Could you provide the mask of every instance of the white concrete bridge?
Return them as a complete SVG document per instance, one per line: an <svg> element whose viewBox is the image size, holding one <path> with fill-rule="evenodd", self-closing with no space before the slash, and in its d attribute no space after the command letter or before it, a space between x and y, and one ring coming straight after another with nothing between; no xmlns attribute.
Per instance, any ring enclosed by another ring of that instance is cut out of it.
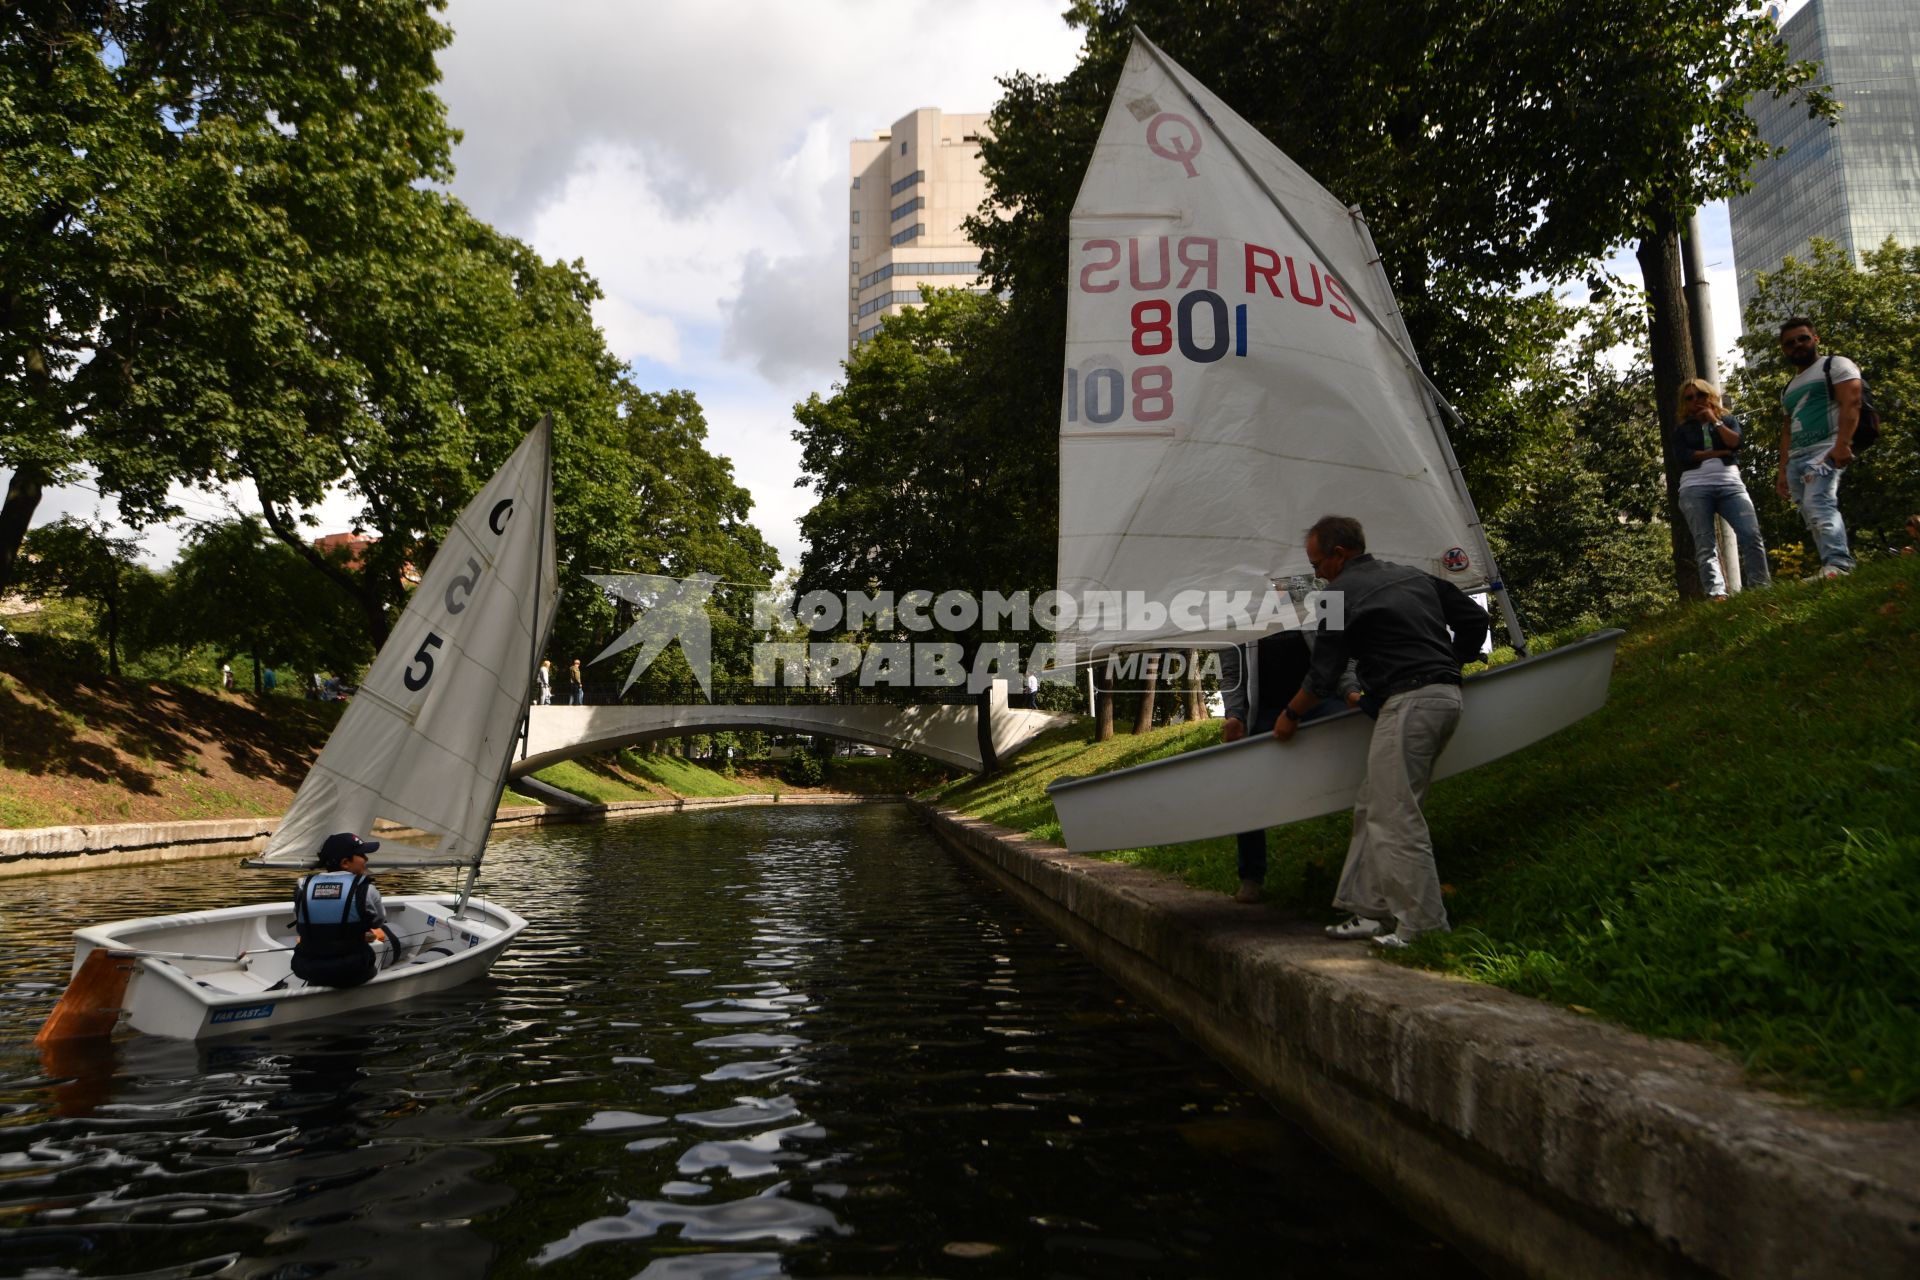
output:
<svg viewBox="0 0 1920 1280"><path fill-rule="evenodd" d="M867 703L771 705L744 704L537 706L530 709L527 740L508 775L515 780L559 761L662 738L726 731L815 734L913 753L973 771L984 769L978 726L981 709L972 701L956 705ZM994 682L988 708L993 750L999 762L1005 762L1045 729L1070 722L1071 716L1009 707L1006 682Z"/></svg>

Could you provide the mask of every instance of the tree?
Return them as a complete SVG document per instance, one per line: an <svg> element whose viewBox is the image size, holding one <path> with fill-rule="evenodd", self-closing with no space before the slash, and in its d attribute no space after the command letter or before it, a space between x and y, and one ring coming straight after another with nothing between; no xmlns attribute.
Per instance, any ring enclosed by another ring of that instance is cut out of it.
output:
<svg viewBox="0 0 1920 1280"><path fill-rule="evenodd" d="M1776 339L1779 323L1790 316L1812 317L1824 353L1844 355L1858 363L1887 422L1881 441L1849 468L1842 489L1845 516L1856 553L1896 542L1907 516L1920 509L1920 435L1915 419L1920 407L1920 247L1901 247L1891 240L1863 255L1858 265L1833 241L1815 239L1810 258L1789 257L1777 271L1758 275L1740 345L1747 363L1729 378L1729 387L1748 416L1748 472L1768 496L1779 464L1783 388L1796 371L1781 360ZM1784 504L1755 493L1770 546L1803 542L1807 535L1798 515Z"/></svg>
<svg viewBox="0 0 1920 1280"><path fill-rule="evenodd" d="M746 581L765 581L773 555L745 517L750 502L724 462L707 454L698 406L681 392L653 398L633 385L591 320L599 287L581 263L548 262L429 185L452 177L434 54L449 38L434 0L351 0L325 7L270 0L242 11L166 0L42 2L0 31L0 269L0 463L15 470L0 522L0 589L42 489L90 466L135 525L168 516L171 483L249 485L274 536L346 593L362 635L378 645L404 597L403 570L430 560L447 522L545 412L556 418L556 533L567 609L556 636L578 649L609 612L579 574L682 563ZM312 547L310 511L337 488L364 499L359 527L374 539L359 569L331 562Z"/></svg>
<svg viewBox="0 0 1920 1280"><path fill-rule="evenodd" d="M148 624L158 594L153 574L137 563L138 540L110 534L107 522L89 523L68 517L32 530L23 541L24 557L16 582L22 594L31 599L57 598L87 602L94 607L95 629L105 647L109 673L118 678L130 631L135 653L148 642Z"/></svg>
<svg viewBox="0 0 1920 1280"><path fill-rule="evenodd" d="M241 9L161 0L38 0L12 7L0 40L0 236L0 462L15 469L0 514L0 589L43 489L91 466L135 525L170 515L170 484L241 479L240 457L290 446L316 428L352 419L364 370L342 342L360 298L356 283L389 275L418 232L419 184L448 179L451 134L436 96L434 54L450 37L429 0L349 0L326 7L272 0ZM327 481L308 464L297 498L314 501Z"/></svg>
<svg viewBox="0 0 1920 1280"><path fill-rule="evenodd" d="M1529 624L1544 631L1591 626L1640 614L1673 598L1661 551L1670 540L1665 527L1660 442L1644 428L1655 403L1645 359L1636 358L1623 369L1610 356L1629 343L1639 358L1645 332L1644 302L1633 291L1621 291L1590 309L1562 306L1543 296L1570 331L1557 349L1532 362L1512 385L1518 414L1534 425L1499 488L1501 501L1488 509L1487 528L1506 579L1515 585Z"/></svg>
<svg viewBox="0 0 1920 1280"><path fill-rule="evenodd" d="M888 319L874 338L854 351L844 364L844 378L829 397L814 395L796 407L803 479L819 497L800 525L809 545L801 565L797 591L948 590L1042 593L1052 587L1057 496L1053 433L1006 411L1021 398L1032 363L997 296L927 288L923 306ZM1020 642L1029 634L977 625L940 633L963 646L970 671L979 645L990 639ZM901 632L900 639L929 639Z"/></svg>
<svg viewBox="0 0 1920 1280"><path fill-rule="evenodd" d="M243 652L252 658L256 675L266 666L283 666L309 672L353 672L373 654L348 595L304 558L274 539L255 518L243 517L234 520L196 526L169 575L169 632L183 645L211 644L223 659Z"/></svg>

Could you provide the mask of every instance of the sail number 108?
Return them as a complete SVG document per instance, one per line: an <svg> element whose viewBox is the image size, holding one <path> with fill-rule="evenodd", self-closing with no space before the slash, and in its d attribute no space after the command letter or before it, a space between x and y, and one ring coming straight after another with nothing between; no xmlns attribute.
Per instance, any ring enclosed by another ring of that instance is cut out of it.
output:
<svg viewBox="0 0 1920 1280"><path fill-rule="evenodd" d="M1131 307L1131 351L1138 356L1167 355L1177 347L1180 355L1195 364L1210 364L1231 355L1242 358L1248 353L1247 305L1230 308L1220 295L1210 290L1195 290L1182 295L1176 303L1160 298L1142 299ZM1164 363L1135 367L1128 376L1108 358L1096 357L1079 368L1067 368L1064 395L1064 414L1066 422L1114 423L1124 415L1141 422L1161 422L1173 414L1173 370Z"/></svg>

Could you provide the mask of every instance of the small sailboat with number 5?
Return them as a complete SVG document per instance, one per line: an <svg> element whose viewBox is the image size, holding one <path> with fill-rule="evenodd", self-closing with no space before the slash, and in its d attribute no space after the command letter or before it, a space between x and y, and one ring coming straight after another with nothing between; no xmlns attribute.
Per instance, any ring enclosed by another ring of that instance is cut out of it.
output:
<svg viewBox="0 0 1920 1280"><path fill-rule="evenodd" d="M309 983L293 973L295 914L290 893L261 904L96 925L76 931L73 977L36 1039L40 1044L108 1034L124 1021L138 1032L192 1040L250 1031L396 1003L481 977L527 924L519 914L471 896L558 598L552 534L552 419L542 420L454 521L402 615L266 848L247 866L311 871L323 844L336 833L368 833L381 818L428 835L431 844L382 842L372 868L444 867L466 872L458 893L386 898L387 939L374 943L378 971L360 986L334 987Z"/></svg>

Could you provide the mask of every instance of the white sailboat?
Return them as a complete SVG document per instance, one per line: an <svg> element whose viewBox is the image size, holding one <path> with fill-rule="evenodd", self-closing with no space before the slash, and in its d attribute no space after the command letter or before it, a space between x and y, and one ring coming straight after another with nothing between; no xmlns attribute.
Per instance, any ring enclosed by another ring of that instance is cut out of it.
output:
<svg viewBox="0 0 1920 1280"><path fill-rule="evenodd" d="M1371 552L1497 599L1514 640L1522 634L1439 416L1457 417L1420 367L1365 223L1138 31L1071 217L1068 329L1060 438L1059 591L1082 602L1106 596L1111 609L1082 608L1070 639L1101 662L1110 652L1246 643L1274 629L1313 624L1303 532L1319 516L1335 512L1361 520ZM1288 753L1264 736L1049 788L1068 848L1084 852L1194 840L1296 821L1350 806L1365 764L1366 725L1352 713L1307 725ZM1603 706L1619 631L1469 679L1460 728L1436 767L1442 777L1519 749Z"/></svg>
<svg viewBox="0 0 1920 1280"><path fill-rule="evenodd" d="M366 833L383 817L438 838L429 848L382 842L374 868L440 866L467 870L459 894L404 896L384 902L395 943L375 945L382 966L371 982L345 989L309 985L290 973L294 934L290 891L270 903L101 924L76 931L73 979L35 1043L109 1033L123 1017L137 1032L186 1039L249 1032L397 1002L479 978L527 923L512 910L470 897L559 598L553 553L551 468L552 423L544 418L459 516L265 850L249 866L312 870L321 843L334 832Z"/></svg>

